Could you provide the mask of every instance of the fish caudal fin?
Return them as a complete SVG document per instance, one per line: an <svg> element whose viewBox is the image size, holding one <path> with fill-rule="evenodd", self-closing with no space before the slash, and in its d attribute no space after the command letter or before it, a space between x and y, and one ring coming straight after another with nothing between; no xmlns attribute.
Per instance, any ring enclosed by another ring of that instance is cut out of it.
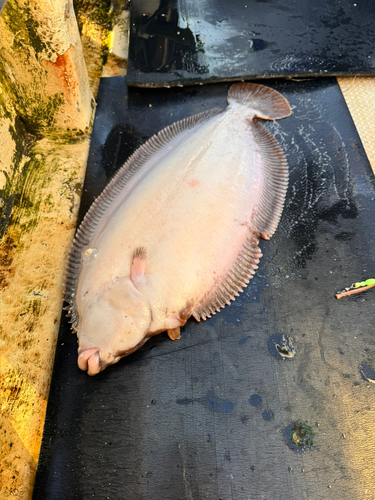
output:
<svg viewBox="0 0 375 500"><path fill-rule="evenodd" d="M279 119L289 116L291 113L291 109L288 102L280 93L273 89L258 84L246 83L240 83L230 86L227 99L229 105L235 103L249 107L249 111L259 118L272 120Z"/></svg>

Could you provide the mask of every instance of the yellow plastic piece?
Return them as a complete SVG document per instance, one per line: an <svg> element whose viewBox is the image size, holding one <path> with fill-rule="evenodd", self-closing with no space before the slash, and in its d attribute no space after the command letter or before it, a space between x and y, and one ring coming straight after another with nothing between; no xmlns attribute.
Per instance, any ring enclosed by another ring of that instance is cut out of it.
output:
<svg viewBox="0 0 375 500"><path fill-rule="evenodd" d="M375 122L374 118L375 114L375 77L355 77L341 77L337 79L339 85L346 102L366 153L373 171L375 174Z"/></svg>

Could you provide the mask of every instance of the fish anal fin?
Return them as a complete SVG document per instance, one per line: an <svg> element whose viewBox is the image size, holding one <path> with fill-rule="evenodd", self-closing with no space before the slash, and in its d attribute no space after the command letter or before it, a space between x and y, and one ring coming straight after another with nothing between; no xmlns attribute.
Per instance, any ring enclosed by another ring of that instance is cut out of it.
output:
<svg viewBox="0 0 375 500"><path fill-rule="evenodd" d="M176 340L180 339L180 327L175 327L177 328L169 329L168 328L167 333L170 339L172 340Z"/></svg>
<svg viewBox="0 0 375 500"><path fill-rule="evenodd" d="M281 148L278 142L273 136L257 118L249 122L260 153L263 165L264 179L264 187L254 219L254 230L262 239L269 240L276 230L283 211L288 185L289 178L287 161Z"/></svg>
<svg viewBox="0 0 375 500"><path fill-rule="evenodd" d="M260 234L260 238L264 239L265 240L270 240L271 236L267 233L265 232L261 232Z"/></svg>
<svg viewBox="0 0 375 500"><path fill-rule="evenodd" d="M130 277L132 281L136 280L141 277L145 276L145 269L147 254L145 247L137 247L133 254L131 266L131 270Z"/></svg>
<svg viewBox="0 0 375 500"><path fill-rule="evenodd" d="M205 320L218 312L227 305L231 303L248 284L258 267L259 260L263 256L258 246L259 240L255 235L250 234L239 255L234 265L223 279L218 284L205 299L197 303L192 314L196 320L200 321L201 319Z"/></svg>

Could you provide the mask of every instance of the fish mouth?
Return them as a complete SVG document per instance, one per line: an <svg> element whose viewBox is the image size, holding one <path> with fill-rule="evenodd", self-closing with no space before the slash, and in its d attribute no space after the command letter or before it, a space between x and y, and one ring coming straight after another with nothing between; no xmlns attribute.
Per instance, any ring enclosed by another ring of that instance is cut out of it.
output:
<svg viewBox="0 0 375 500"><path fill-rule="evenodd" d="M103 356L100 355L100 347L82 348L78 348L78 360L77 358L78 367L83 371L87 371L87 375L93 376L104 370L108 366L116 363L123 357L127 356L135 351L141 347L148 339L147 337L139 342L136 346L130 349L123 351L117 352L114 356L110 356L111 360L106 360L107 355L104 351Z"/></svg>
<svg viewBox="0 0 375 500"><path fill-rule="evenodd" d="M95 375L101 371L101 367L99 349L98 347L89 348L81 351L79 351L78 358L77 363L78 361L78 367L82 370L87 372L90 376Z"/></svg>

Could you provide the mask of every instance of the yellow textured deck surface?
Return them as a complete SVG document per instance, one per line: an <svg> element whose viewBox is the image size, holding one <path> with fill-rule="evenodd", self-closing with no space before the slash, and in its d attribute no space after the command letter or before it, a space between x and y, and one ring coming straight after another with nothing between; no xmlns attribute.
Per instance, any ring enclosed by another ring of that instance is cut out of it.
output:
<svg viewBox="0 0 375 500"><path fill-rule="evenodd" d="M62 305L63 278L66 258L73 238L85 170L89 139L85 138L73 144L60 144L56 141L45 139L36 142L29 153L22 161L29 162L27 176L23 183L22 200L12 213L12 221L0 245L0 277L2 277L0 291L0 402L1 406L0 425L0 499L4 500L9 498L25 500L31 498L43 427Z"/></svg>
<svg viewBox="0 0 375 500"><path fill-rule="evenodd" d="M372 168L375 174L375 78L371 77L343 77L337 79L341 90L345 99L366 153Z"/></svg>

